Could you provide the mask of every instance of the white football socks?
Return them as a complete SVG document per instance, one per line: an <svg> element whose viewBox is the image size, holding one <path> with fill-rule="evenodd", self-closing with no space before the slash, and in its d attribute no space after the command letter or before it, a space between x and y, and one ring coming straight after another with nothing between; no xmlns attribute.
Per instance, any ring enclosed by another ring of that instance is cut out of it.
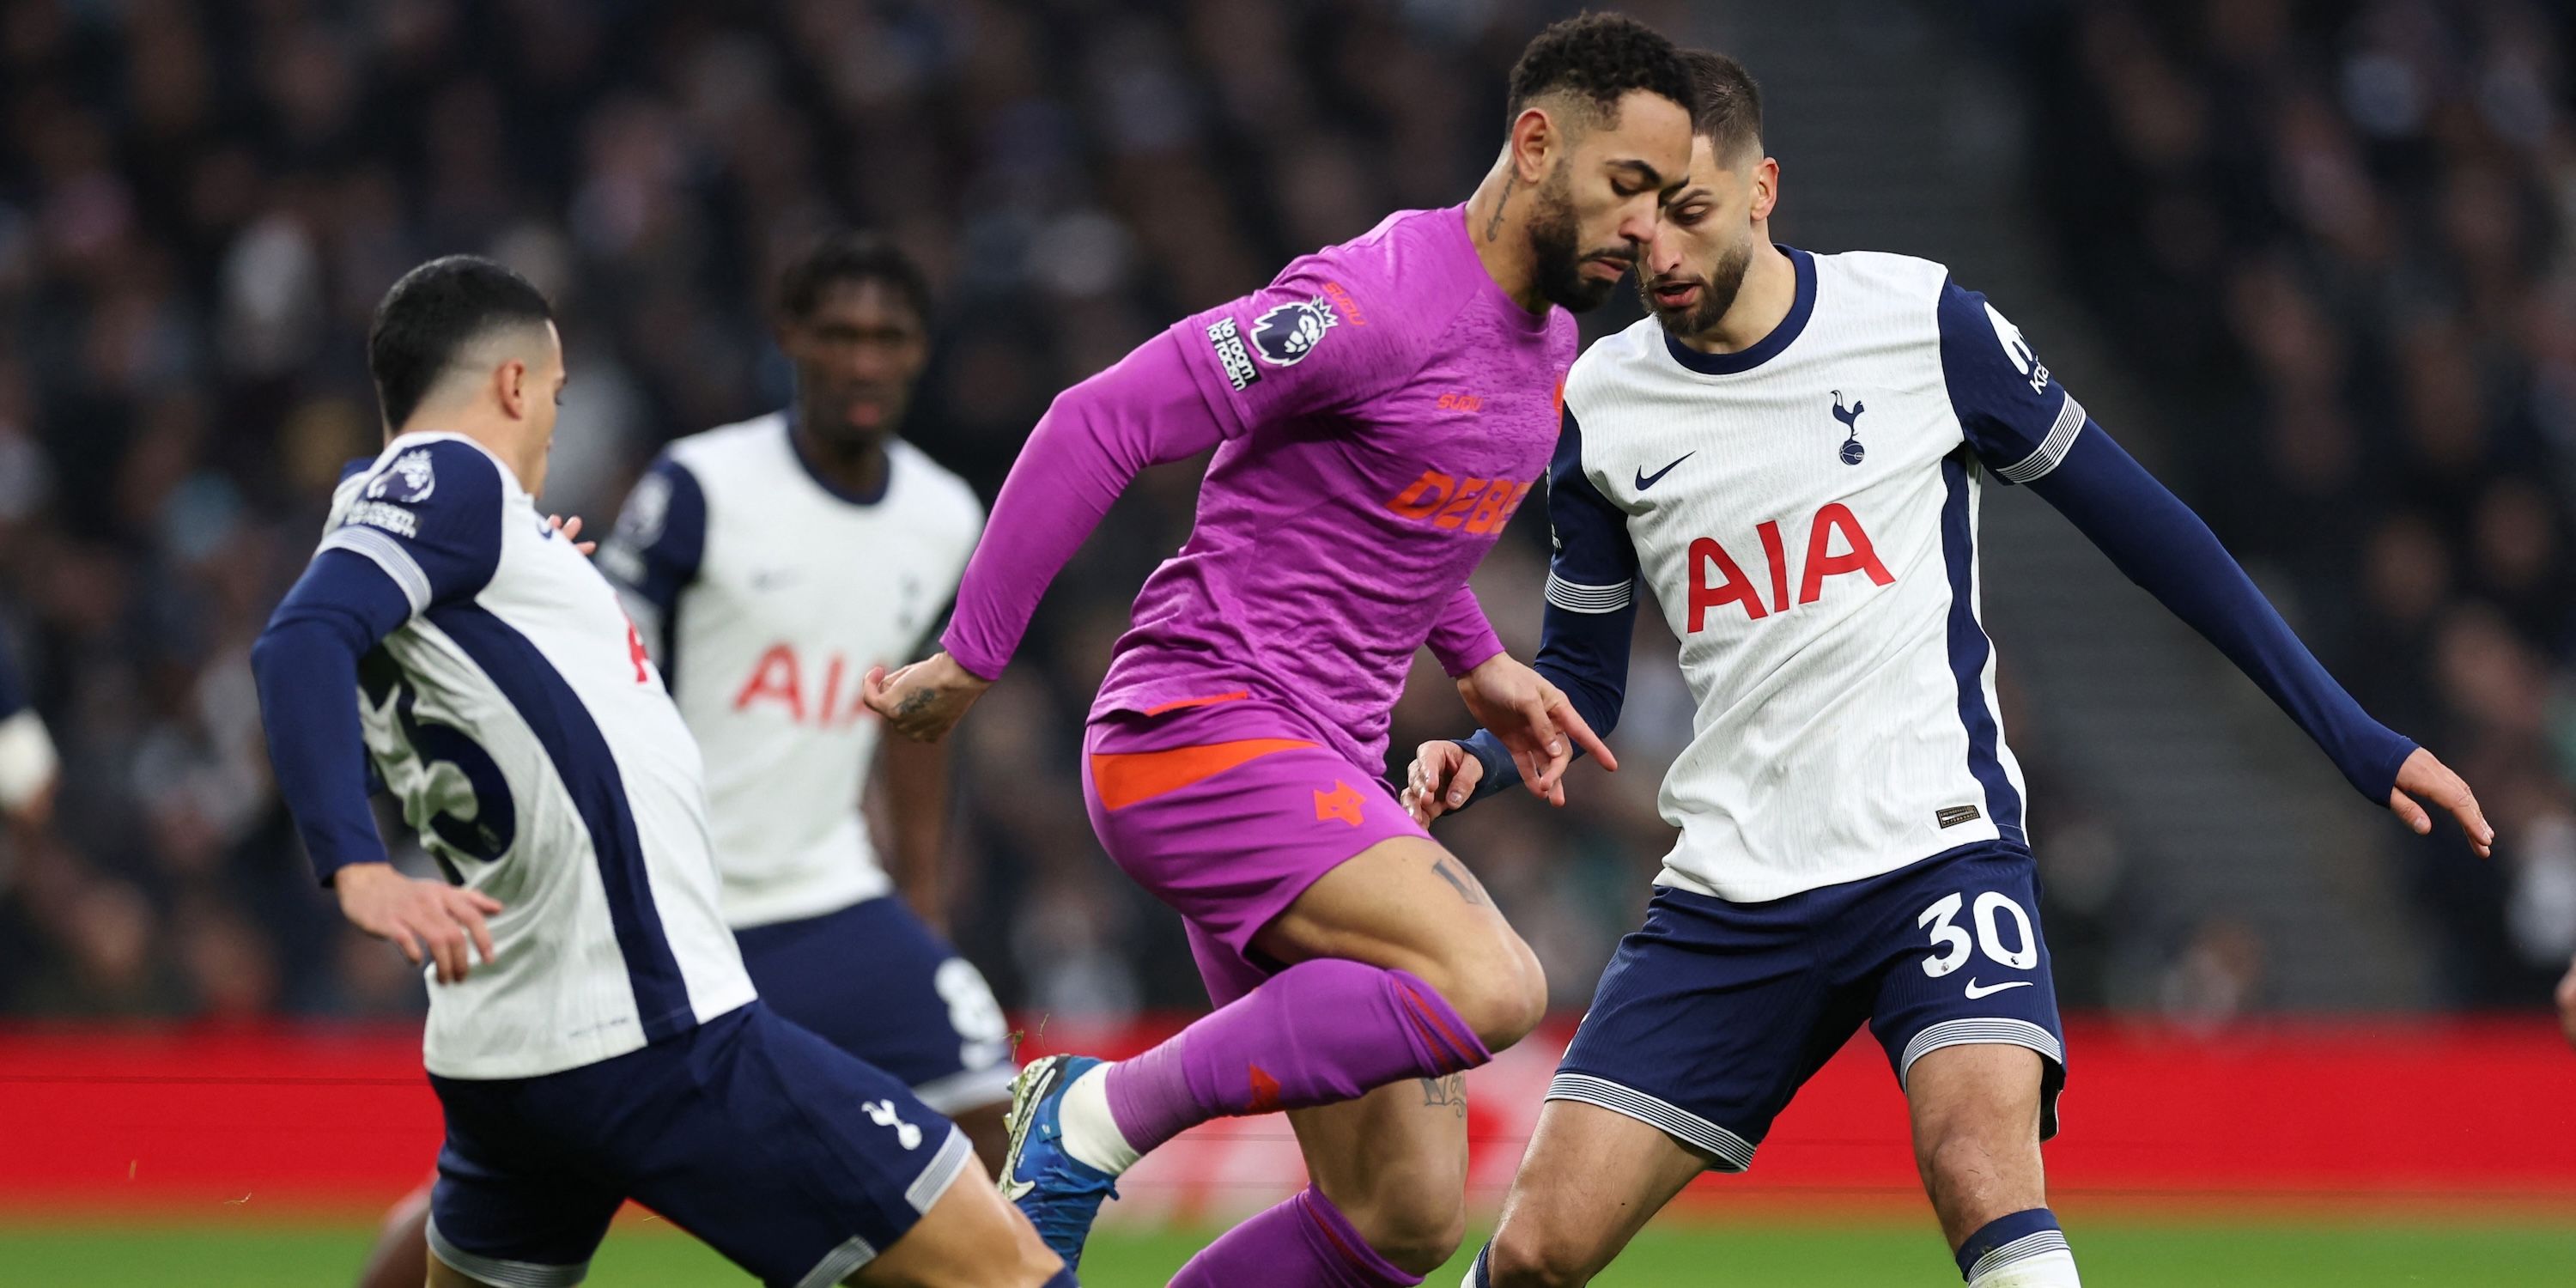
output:
<svg viewBox="0 0 2576 1288"><path fill-rule="evenodd" d="M2033 1235L1998 1250L1980 1263L1978 1271L1969 1278L1968 1288L2081 1288L2076 1265L2062 1235L2052 1231ZM2035 1246L2049 1242L2053 1235L2053 1246Z"/></svg>
<svg viewBox="0 0 2576 1288"><path fill-rule="evenodd" d="M1058 1110L1064 1150L1078 1161L1113 1176L1121 1174L1142 1157L1121 1135L1106 1097L1106 1076L1112 1065L1103 1062L1080 1074L1064 1091Z"/></svg>

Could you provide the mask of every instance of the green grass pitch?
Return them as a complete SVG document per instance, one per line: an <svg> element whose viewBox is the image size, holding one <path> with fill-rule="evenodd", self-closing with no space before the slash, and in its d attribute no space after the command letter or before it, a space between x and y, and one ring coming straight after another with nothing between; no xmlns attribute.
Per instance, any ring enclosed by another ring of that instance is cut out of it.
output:
<svg viewBox="0 0 2576 1288"><path fill-rule="evenodd" d="M2564 1223L2417 1225L2382 1221L2291 1224L2116 1221L2078 1224L2073 1237L2088 1288L2391 1288L2403 1285L2557 1288L2576 1282L2576 1229ZM370 1231L360 1226L80 1226L58 1229L0 1224L0 1284L68 1288L139 1288L162 1284L195 1288L343 1288L368 1243ZM1958 1284L1956 1272L1928 1227L1877 1220L1844 1225L1808 1219L1794 1225L1678 1225L1646 1233L1599 1283L1608 1288L1891 1288ZM732 1288L752 1282L686 1236L632 1222L617 1229L596 1260L590 1282L603 1288ZM1139 1288L1159 1284L1210 1236L1204 1232L1149 1234L1115 1229L1095 1239L1081 1276L1087 1288ZM1448 1288L1464 1273L1465 1256L1426 1283Z"/></svg>

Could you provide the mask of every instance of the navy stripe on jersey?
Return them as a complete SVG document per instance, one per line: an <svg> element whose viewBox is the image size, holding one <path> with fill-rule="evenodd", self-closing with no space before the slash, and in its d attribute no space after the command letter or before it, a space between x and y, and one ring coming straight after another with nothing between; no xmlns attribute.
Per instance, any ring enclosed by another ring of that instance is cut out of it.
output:
<svg viewBox="0 0 2576 1288"><path fill-rule="evenodd" d="M675 659L680 605L684 590L696 580L703 562L707 527L707 508L703 489L692 472L666 454L656 458L629 495L610 538L599 552L599 566L630 598L630 607L643 606L641 626L655 647L655 658L667 686L675 686L679 672Z"/></svg>
<svg viewBox="0 0 2576 1288"><path fill-rule="evenodd" d="M1751 371L1785 350L1803 331L1813 313L1817 295L1817 271L1811 254L1791 247L1778 247L1792 262L1796 283L1792 306L1782 321L1757 343L1735 353L1717 354L1700 352L1681 343L1668 328L1664 333L1669 353L1682 366L1702 374L1728 375Z"/></svg>
<svg viewBox="0 0 2576 1288"><path fill-rule="evenodd" d="M643 848L621 776L607 742L580 698L533 643L487 609L470 602L434 607L425 619L453 639L495 684L538 738L567 790L591 838L613 926L647 1042L686 1032L696 1022L686 986L665 934L649 883Z"/></svg>
<svg viewBox="0 0 2576 1288"><path fill-rule="evenodd" d="M1965 462L1955 452L1940 463L1946 492L1941 519L1942 546L1952 598L1947 627L1948 656L1957 686L1959 715L1968 737L1968 769L1985 788L1987 813L2003 839L2026 846L2021 799L1998 757L1999 724L1984 695L1983 674L1992 656L1991 643L1976 615L1974 595L1975 556L1971 527Z"/></svg>

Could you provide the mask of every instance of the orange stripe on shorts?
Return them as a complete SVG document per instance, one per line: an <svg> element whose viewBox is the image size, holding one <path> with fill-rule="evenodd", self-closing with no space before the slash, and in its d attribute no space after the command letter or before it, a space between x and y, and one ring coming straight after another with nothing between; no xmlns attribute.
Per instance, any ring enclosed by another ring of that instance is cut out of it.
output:
<svg viewBox="0 0 2576 1288"><path fill-rule="evenodd" d="M1150 752L1093 754L1090 761L1094 788L1105 808L1114 811L1184 788L1254 759L1281 751L1312 748L1313 742L1290 739L1247 739Z"/></svg>
<svg viewBox="0 0 2576 1288"><path fill-rule="evenodd" d="M1237 690L1209 696L1186 698L1163 703L1144 709L1141 714L1148 717L1154 717L1180 710L1214 705L1250 698L1249 690Z"/></svg>

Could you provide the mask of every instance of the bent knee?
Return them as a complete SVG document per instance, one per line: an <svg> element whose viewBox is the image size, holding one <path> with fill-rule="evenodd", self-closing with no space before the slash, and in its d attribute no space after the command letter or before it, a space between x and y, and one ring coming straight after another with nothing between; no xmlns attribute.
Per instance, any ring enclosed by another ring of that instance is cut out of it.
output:
<svg viewBox="0 0 2576 1288"><path fill-rule="evenodd" d="M1426 1275L1450 1261L1464 1241L1467 1226L1462 1187L1453 1185L1442 1191L1400 1193L1388 1188L1356 1204L1337 1204L1353 1227L1384 1259L1410 1274Z"/></svg>
<svg viewBox="0 0 2576 1288"><path fill-rule="evenodd" d="M1588 1283L1608 1259L1597 1238L1573 1229L1546 1229L1535 1223L1507 1219L1493 1239L1488 1262L1488 1279L1493 1288L1574 1288Z"/></svg>
<svg viewBox="0 0 2576 1288"><path fill-rule="evenodd" d="M1451 965L1430 982L1491 1052L1512 1046L1537 1028L1546 1015L1547 989L1544 972L1534 953L1518 936L1505 931L1497 942Z"/></svg>

